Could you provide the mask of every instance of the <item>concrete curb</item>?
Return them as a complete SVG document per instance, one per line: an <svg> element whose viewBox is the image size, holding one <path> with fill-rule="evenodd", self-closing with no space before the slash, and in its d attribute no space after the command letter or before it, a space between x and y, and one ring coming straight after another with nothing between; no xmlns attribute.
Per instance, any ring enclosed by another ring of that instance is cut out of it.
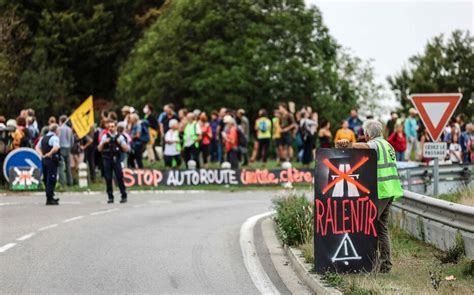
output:
<svg viewBox="0 0 474 295"><path fill-rule="evenodd" d="M305 262L304 258L301 251L292 247L284 246L284 250L289 258L290 261L293 268L298 275L312 291L316 294L342 294L342 292L332 287L325 286L320 276L314 273L311 273L312 265Z"/></svg>

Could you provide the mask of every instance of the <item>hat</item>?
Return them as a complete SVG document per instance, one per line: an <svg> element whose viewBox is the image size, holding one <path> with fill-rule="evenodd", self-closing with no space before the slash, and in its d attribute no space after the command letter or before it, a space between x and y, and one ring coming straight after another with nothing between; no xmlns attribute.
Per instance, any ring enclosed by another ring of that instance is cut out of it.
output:
<svg viewBox="0 0 474 295"><path fill-rule="evenodd" d="M169 128L171 128L175 126L177 123L178 125L178 121L175 119L173 119L169 121Z"/></svg>
<svg viewBox="0 0 474 295"><path fill-rule="evenodd" d="M129 106L125 106L120 110L123 112L129 112L130 114L131 110L130 112L130 107Z"/></svg>
<svg viewBox="0 0 474 295"><path fill-rule="evenodd" d="M240 108L242 109L238 109L237 112L237 113L241 114L245 114L246 113L244 109Z"/></svg>
<svg viewBox="0 0 474 295"><path fill-rule="evenodd" d="M6 122L6 126L15 127L17 126L16 121L15 119L10 119Z"/></svg>
<svg viewBox="0 0 474 295"><path fill-rule="evenodd" d="M412 113L416 114L417 112L414 108L410 108L409 111L410 115Z"/></svg>
<svg viewBox="0 0 474 295"><path fill-rule="evenodd" d="M227 123L231 123L235 120L231 117L233 116L227 115L225 115L223 119L223 122L227 124Z"/></svg>

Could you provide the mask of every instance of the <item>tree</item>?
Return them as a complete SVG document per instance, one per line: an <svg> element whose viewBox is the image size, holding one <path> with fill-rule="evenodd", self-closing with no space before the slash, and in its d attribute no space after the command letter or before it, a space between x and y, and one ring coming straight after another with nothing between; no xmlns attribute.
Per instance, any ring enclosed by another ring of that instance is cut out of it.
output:
<svg viewBox="0 0 474 295"><path fill-rule="evenodd" d="M37 114L44 122L49 115L72 112L81 100L91 94L104 99L113 100L118 68L125 59L134 43L141 35L142 31L151 20L159 15L156 11L166 1L136 0L81 1L21 0L0 0L0 21L3 43L0 49L0 76L7 93L0 94L3 102L5 98L16 103L12 105L0 104L0 112L17 113L19 109L32 106L36 107ZM5 81L2 77L9 77Z"/></svg>
<svg viewBox="0 0 474 295"><path fill-rule="evenodd" d="M335 120L347 115L350 108L356 106L356 96L353 90L353 85L338 74L337 55L338 46L323 23L320 11L315 7L307 8L303 1L264 0L258 1L224 0L184 0L173 2L170 7L147 31L134 47L129 58L120 71L116 95L123 101L136 104L150 102L160 105L171 101L179 106L209 110L223 106L236 109L244 106L253 117L261 106L272 110L278 101L294 101L299 105L312 105L316 110L323 111L325 118Z"/></svg>
<svg viewBox="0 0 474 295"><path fill-rule="evenodd" d="M473 91L474 85L474 37L471 36L469 31L465 31L455 30L448 39L442 34L435 37L426 44L423 54L412 56L409 60L409 65L393 76L387 79L391 87L395 94L399 99L402 106L402 111L406 112L412 105L408 97L412 93L448 93L459 92L463 94L463 98L456 112L463 113L472 118L474 115Z"/></svg>

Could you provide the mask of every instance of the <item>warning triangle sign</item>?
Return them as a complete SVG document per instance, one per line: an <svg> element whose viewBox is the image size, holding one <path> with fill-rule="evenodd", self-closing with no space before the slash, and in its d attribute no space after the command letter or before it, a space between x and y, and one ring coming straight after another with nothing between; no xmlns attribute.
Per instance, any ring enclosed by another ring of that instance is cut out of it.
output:
<svg viewBox="0 0 474 295"><path fill-rule="evenodd" d="M453 114L462 98L462 94L458 93L452 94L412 94L410 97L424 124L433 141L437 141L442 133L444 128Z"/></svg>

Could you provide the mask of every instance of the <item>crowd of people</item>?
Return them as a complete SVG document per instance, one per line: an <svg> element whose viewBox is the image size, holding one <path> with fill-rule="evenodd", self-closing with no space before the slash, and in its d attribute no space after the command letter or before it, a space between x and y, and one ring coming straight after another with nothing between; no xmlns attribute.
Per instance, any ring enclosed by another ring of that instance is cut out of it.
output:
<svg viewBox="0 0 474 295"><path fill-rule="evenodd" d="M199 110L176 109L172 103L165 105L162 111L156 112L151 104L145 105L141 112L130 106L124 106L119 114L112 111L102 111L97 126L92 127L89 134L82 138L77 137L66 114L57 118L52 115L42 129L38 122L33 109L22 110L17 118L8 120L0 114L0 161L3 161L7 153L20 147L35 147L41 137L47 134L49 125L57 124L60 150L59 181L62 186L71 185L77 177L79 164L85 161L88 165L90 178L94 182L98 171L104 172L103 160L98 148L110 122L115 122L118 134L123 136L129 148L121 158L121 163L130 168L144 168L144 155L149 162L163 161L167 169L177 169L183 167L189 169L209 167L209 163L225 163L233 170L259 160L263 167L270 157L282 162L299 161L307 167L313 162L316 148L332 148L336 141L365 142L363 122L356 110L352 110L349 116L341 122L341 126L333 136L330 122L322 118L307 105L296 111L293 104L290 108L287 103L281 103L273 110L260 109L252 124L245 109L232 110L224 107L209 113ZM415 109L410 109L407 116L401 116L396 112L392 112L391 117L385 125L385 136L395 150L397 161L411 161L428 162L432 159L423 158L423 144L431 140ZM465 121L464 115L460 114L451 119L442 136L442 140L448 144L446 159L454 163L474 162L474 124ZM364 119L372 119L371 115Z"/></svg>

